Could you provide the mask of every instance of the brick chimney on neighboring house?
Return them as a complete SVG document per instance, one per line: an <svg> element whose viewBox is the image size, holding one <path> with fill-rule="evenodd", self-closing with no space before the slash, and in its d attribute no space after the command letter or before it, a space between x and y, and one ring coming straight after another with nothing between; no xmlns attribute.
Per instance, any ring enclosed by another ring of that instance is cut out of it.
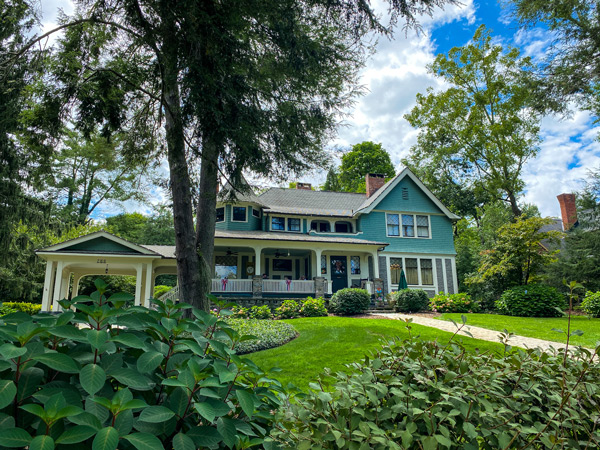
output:
<svg viewBox="0 0 600 450"><path fill-rule="evenodd" d="M578 221L575 198L575 194L569 193L564 193L557 196L560 205L563 225L563 230L568 231Z"/></svg>
<svg viewBox="0 0 600 450"><path fill-rule="evenodd" d="M385 184L385 178L383 174L370 173L366 175L366 193L367 197L371 196L379 189Z"/></svg>
<svg viewBox="0 0 600 450"><path fill-rule="evenodd" d="M312 188L310 183L305 183L297 182L296 187L296 189L301 190L311 190Z"/></svg>

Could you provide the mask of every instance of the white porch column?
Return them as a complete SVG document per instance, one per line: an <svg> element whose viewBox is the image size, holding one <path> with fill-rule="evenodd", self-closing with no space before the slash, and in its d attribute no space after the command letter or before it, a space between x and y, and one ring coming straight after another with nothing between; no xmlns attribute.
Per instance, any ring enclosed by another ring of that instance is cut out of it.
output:
<svg viewBox="0 0 600 450"><path fill-rule="evenodd" d="M378 252L376 251L372 253L374 274L370 275L373 279L378 278L380 278L380 273L378 256Z"/></svg>
<svg viewBox="0 0 600 450"><path fill-rule="evenodd" d="M314 254L315 260L313 266L313 278L316 277L320 277L321 275L321 262L322 250L320 249L314 249Z"/></svg>
<svg viewBox="0 0 600 450"><path fill-rule="evenodd" d="M52 280L53 272L56 266L56 261L47 261L45 275L41 311L46 312L50 311L50 306L52 295L51 288L52 290Z"/></svg>
<svg viewBox="0 0 600 450"><path fill-rule="evenodd" d="M262 268L261 264L262 252L262 247L256 247L254 248L255 254L255 258L254 263L255 261L255 267L254 276L262 276Z"/></svg>
<svg viewBox="0 0 600 450"><path fill-rule="evenodd" d="M153 298L152 282L153 278L153 265L150 261L146 266L144 297L142 300L142 306L149 307L149 298Z"/></svg>
<svg viewBox="0 0 600 450"><path fill-rule="evenodd" d="M140 263L135 265L136 269L136 283L135 296L135 300L134 304L137 306L141 305L142 291L143 264Z"/></svg>
<svg viewBox="0 0 600 450"><path fill-rule="evenodd" d="M64 266L65 265L64 261L58 261L55 275L54 280L54 287L52 297L50 301L50 308L53 312L62 311L61 307L57 302L61 299L60 294L61 296L62 281Z"/></svg>
<svg viewBox="0 0 600 450"><path fill-rule="evenodd" d="M79 273L74 273L73 283L72 294L72 298L74 298L79 295L79 286L80 280L83 276Z"/></svg>

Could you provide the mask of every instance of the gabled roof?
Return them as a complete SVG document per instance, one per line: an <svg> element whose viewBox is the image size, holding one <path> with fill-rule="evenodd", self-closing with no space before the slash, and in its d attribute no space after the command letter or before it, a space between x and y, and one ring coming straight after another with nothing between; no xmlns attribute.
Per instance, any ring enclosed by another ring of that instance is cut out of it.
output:
<svg viewBox="0 0 600 450"><path fill-rule="evenodd" d="M405 168L397 175L386 183L383 187L379 189L370 197L366 199L356 212L357 213L369 213L376 207L378 203L382 201L385 196L395 188L398 183L406 177L410 178L427 196L447 217L453 220L457 220L461 218L454 214L445 207L435 196L418 178L410 169Z"/></svg>
<svg viewBox="0 0 600 450"><path fill-rule="evenodd" d="M217 195L217 203L249 203L261 206L265 206L254 193L252 187L248 184L246 180L242 178L242 183L246 188L241 190L235 189L228 181Z"/></svg>
<svg viewBox="0 0 600 450"><path fill-rule="evenodd" d="M152 256L163 256L158 253L144 246L138 245L103 230L95 232L59 243L36 251L37 254L61 253L97 253L143 255Z"/></svg>
<svg viewBox="0 0 600 450"><path fill-rule="evenodd" d="M352 217L357 209L361 206L366 197L365 194L349 193L325 191L316 191L301 189L271 188L259 196L260 201L268 208L269 212L284 214L311 215L337 217Z"/></svg>

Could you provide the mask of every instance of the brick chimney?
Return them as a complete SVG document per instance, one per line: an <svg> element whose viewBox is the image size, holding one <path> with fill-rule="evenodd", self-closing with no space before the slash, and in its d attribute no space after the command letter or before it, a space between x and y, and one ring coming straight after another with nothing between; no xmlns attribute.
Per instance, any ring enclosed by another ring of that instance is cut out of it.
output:
<svg viewBox="0 0 600 450"><path fill-rule="evenodd" d="M366 175L366 191L367 197L371 196L379 189L385 184L385 178L383 174L370 173Z"/></svg>
<svg viewBox="0 0 600 450"><path fill-rule="evenodd" d="M296 187L296 189L301 190L311 190L312 188L310 183L305 183L297 182Z"/></svg>
<svg viewBox="0 0 600 450"><path fill-rule="evenodd" d="M567 231L578 221L577 214L575 198L575 194L569 193L564 193L557 196L560 205L563 225L563 230Z"/></svg>

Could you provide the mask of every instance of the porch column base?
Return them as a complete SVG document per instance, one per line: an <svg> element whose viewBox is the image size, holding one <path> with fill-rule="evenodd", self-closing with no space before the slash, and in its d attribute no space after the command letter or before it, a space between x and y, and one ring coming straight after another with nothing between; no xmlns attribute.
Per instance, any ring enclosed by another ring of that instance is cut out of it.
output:
<svg viewBox="0 0 600 450"><path fill-rule="evenodd" d="M263 280L262 275L256 275L252 277L252 290L253 298L262 298L262 294Z"/></svg>
<svg viewBox="0 0 600 450"><path fill-rule="evenodd" d="M315 286L315 297L317 298L326 296L325 295L325 281L326 281L324 277L316 277L314 278Z"/></svg>
<svg viewBox="0 0 600 450"><path fill-rule="evenodd" d="M380 278L375 278L373 282L374 291L375 299L378 300L383 300L384 298L384 284L382 279Z"/></svg>

